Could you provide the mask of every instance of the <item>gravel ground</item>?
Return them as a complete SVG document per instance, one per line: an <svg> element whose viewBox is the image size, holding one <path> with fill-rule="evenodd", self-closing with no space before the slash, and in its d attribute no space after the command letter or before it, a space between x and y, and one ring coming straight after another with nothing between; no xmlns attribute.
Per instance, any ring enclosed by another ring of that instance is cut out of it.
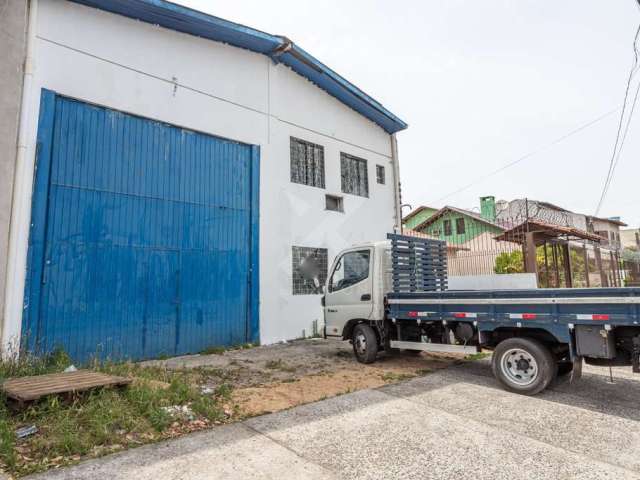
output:
<svg viewBox="0 0 640 480"><path fill-rule="evenodd" d="M363 365L356 362L350 343L341 341L318 339L306 339L275 345L244 349L232 350L217 354L187 356L157 361L143 362L144 366L162 366L174 370L197 369L204 388L214 389L224 382L233 388L233 399L243 416L252 416L279 411L303 404L363 389L374 388L432 372L449 366L461 360L461 356L443 355L381 355L374 365Z"/></svg>
<svg viewBox="0 0 640 480"><path fill-rule="evenodd" d="M608 383L608 369L586 368L584 379L578 384L559 383L537 397L526 397L504 392L491 376L488 361L483 360L440 370L408 381L339 396L164 443L145 447L85 463L73 468L52 472L39 478L66 479L112 478L163 479L320 479L333 478L356 479L404 478L427 479L503 479L524 478L547 479L640 479L640 433L637 428L640 417L640 382L625 369L615 369L613 384Z"/></svg>

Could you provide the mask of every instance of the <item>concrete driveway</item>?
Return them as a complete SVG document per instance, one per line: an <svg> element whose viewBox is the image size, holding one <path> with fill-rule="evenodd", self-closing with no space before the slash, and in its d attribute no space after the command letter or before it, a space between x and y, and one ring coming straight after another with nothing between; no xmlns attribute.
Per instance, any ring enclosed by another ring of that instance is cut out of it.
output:
<svg viewBox="0 0 640 480"><path fill-rule="evenodd" d="M577 385L559 384L538 397L524 397L502 391L492 377L487 360L454 367L403 383L354 393L264 416L168 442L145 447L31 478L72 479L270 479L464 479L563 479L640 478L640 381L633 378L628 369L616 370L614 385L607 382L608 370L588 368L584 379Z"/></svg>

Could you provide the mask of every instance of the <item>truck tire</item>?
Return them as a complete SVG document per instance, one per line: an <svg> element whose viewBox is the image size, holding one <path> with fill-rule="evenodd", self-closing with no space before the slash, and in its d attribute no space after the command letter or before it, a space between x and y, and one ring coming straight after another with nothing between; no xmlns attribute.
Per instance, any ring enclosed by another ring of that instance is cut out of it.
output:
<svg viewBox="0 0 640 480"><path fill-rule="evenodd" d="M360 323L354 328L352 340L354 353L357 360L361 363L369 364L375 362L378 351L378 339L373 329L368 325Z"/></svg>
<svg viewBox="0 0 640 480"><path fill-rule="evenodd" d="M534 395L544 390L556 376L557 370L557 365L549 349L540 342L530 338L510 338L499 343L495 349L492 359L492 368L494 375L506 389L512 392L527 395Z"/></svg>

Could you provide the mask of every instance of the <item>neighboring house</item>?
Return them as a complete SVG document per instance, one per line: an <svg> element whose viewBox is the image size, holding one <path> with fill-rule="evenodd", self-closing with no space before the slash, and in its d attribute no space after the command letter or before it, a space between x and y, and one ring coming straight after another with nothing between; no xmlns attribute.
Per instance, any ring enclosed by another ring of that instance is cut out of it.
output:
<svg viewBox="0 0 640 480"><path fill-rule="evenodd" d="M619 217L607 218L600 218L591 216L587 216L588 231L596 234L602 238L600 245L605 248L617 251L622 248L621 237L621 231L620 227L624 227L628 225L621 221Z"/></svg>
<svg viewBox="0 0 640 480"><path fill-rule="evenodd" d="M498 235L506 229L496 222L495 197L481 197L481 212L479 213L450 206L443 207L414 228L417 232L423 232L451 243L460 245L465 244L480 235L487 233Z"/></svg>
<svg viewBox="0 0 640 480"><path fill-rule="evenodd" d="M1 232L11 223L8 251L0 242L0 263L8 262L5 303L0 324L4 354L14 352L21 338L24 346L43 352L62 346L78 362L93 356L139 359L198 352L210 346L260 342L265 344L317 333L322 316L319 293L333 255L353 243L383 238L401 224L395 133L408 126L383 106L291 41L162 0L19 0L6 2L0 21L25 19L13 7L29 3L29 29L23 24L29 43L18 156L0 156L2 173L17 165L16 175L1 175L0 195L12 197L0 214Z"/></svg>
<svg viewBox="0 0 640 480"><path fill-rule="evenodd" d="M640 227L635 229L620 229L620 236L622 247L626 249L634 249L640 251Z"/></svg>
<svg viewBox="0 0 640 480"><path fill-rule="evenodd" d="M502 254L521 250L521 246L517 243L506 241L500 241L495 238L500 235L511 225L507 222L498 223L496 216L496 205L494 197L489 196L480 198L480 213L449 206L443 207L415 228L415 230L446 241L448 245L458 247L454 249L449 249L448 264L449 274L453 276L478 275L486 275L494 273L496 258Z"/></svg>
<svg viewBox="0 0 640 480"><path fill-rule="evenodd" d="M582 231L599 235L603 240L599 243L604 249L619 250L621 246L620 239L620 228L627 225L618 218L601 218L573 212L548 202L526 199L517 199L510 201L497 201L497 220L507 220L517 223L523 222L527 219L541 221L551 225L557 225L563 227L575 228Z"/></svg>
<svg viewBox="0 0 640 480"><path fill-rule="evenodd" d="M497 212L496 216L499 221L508 221L514 224L522 223L528 220L538 220L548 224L576 228L580 230L587 231L587 223L586 216L568 210L548 202L526 199L517 199L510 201L501 200L497 202Z"/></svg>
<svg viewBox="0 0 640 480"><path fill-rule="evenodd" d="M419 206L403 218L403 226L406 228L411 230L422 223L439 210L439 209L425 206Z"/></svg>

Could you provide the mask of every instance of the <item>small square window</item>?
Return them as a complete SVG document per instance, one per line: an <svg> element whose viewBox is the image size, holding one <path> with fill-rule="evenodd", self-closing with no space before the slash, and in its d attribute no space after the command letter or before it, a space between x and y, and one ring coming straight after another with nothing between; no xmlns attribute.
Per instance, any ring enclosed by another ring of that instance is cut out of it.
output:
<svg viewBox="0 0 640 480"><path fill-rule="evenodd" d="M465 226L465 222L464 218L461 217L456 219L456 233L459 234L465 234L466 229Z"/></svg>
<svg viewBox="0 0 640 480"><path fill-rule="evenodd" d="M376 165L376 173L377 183L380 184L385 184L385 167L381 165Z"/></svg>
<svg viewBox="0 0 640 480"><path fill-rule="evenodd" d="M331 195L326 195L326 210L328 210L340 212L344 212L343 201L343 197Z"/></svg>
<svg viewBox="0 0 640 480"><path fill-rule="evenodd" d="M293 295L313 295L322 293L322 287L326 283L328 267L328 250L325 248L317 248L292 246L292 279Z"/></svg>

